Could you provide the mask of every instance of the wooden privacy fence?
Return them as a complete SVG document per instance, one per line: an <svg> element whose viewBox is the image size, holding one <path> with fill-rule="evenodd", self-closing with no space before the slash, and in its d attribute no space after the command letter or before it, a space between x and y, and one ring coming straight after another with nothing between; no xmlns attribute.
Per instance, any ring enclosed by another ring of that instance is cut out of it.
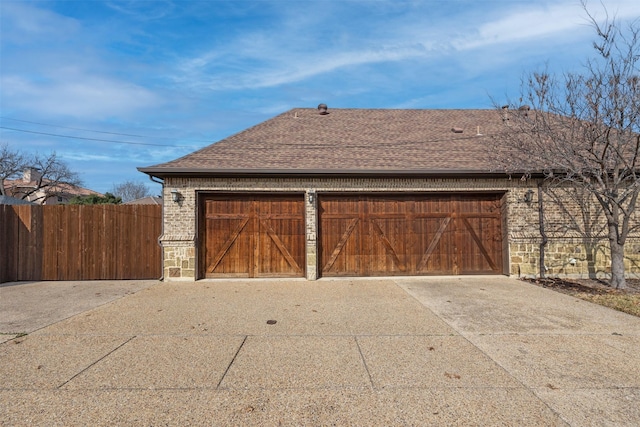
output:
<svg viewBox="0 0 640 427"><path fill-rule="evenodd" d="M162 207L155 205L62 205L45 206L23 205L0 205L0 282L42 280L78 280L155 279L161 277L161 248L158 243L162 225Z"/></svg>

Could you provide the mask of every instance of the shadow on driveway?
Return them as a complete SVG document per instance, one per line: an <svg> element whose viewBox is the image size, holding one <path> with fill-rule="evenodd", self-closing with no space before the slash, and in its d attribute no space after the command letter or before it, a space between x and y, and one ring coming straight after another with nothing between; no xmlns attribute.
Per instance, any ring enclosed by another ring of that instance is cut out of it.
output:
<svg viewBox="0 0 640 427"><path fill-rule="evenodd" d="M30 333L59 321L118 299L154 285L160 282L153 280L129 280L125 281L78 281L64 282L60 281L20 282L12 282L0 284L0 342L10 339L14 336L20 334Z"/></svg>

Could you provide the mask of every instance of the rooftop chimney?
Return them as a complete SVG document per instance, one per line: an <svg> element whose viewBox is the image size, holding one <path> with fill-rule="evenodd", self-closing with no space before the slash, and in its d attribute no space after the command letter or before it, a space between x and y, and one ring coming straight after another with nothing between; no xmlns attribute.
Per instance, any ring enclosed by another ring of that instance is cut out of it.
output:
<svg viewBox="0 0 640 427"><path fill-rule="evenodd" d="M23 172L23 181L26 182L38 181L42 176L42 174L38 169L31 167L27 167Z"/></svg>

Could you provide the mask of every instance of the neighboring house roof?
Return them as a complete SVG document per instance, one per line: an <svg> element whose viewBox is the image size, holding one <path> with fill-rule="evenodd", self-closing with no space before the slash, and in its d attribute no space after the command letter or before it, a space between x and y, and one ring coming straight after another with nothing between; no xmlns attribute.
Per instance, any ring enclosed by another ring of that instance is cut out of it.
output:
<svg viewBox="0 0 640 427"><path fill-rule="evenodd" d="M185 175L264 174L408 174L486 174L492 171L492 163L486 145L488 136L504 130L504 123L498 110L404 110L382 109L330 109L328 114L321 114L315 109L300 108L291 110L188 155L166 163L137 169L150 175L160 177Z"/></svg>
<svg viewBox="0 0 640 427"><path fill-rule="evenodd" d="M4 196L0 195L0 205L31 205L35 204L31 202L26 200L15 198L16 197Z"/></svg>
<svg viewBox="0 0 640 427"><path fill-rule="evenodd" d="M81 187L64 184L59 184L48 188L52 191L58 192L66 194L70 194L74 196L83 196L95 194L101 194L92 190ZM5 180L5 188L10 189L19 189L23 188L28 189L32 189L37 187L37 181L32 181L26 182L21 179L17 179L15 180ZM45 178L43 181L48 182Z"/></svg>
<svg viewBox="0 0 640 427"><path fill-rule="evenodd" d="M102 196L102 194L86 188L64 184L59 184L54 186L43 188L36 193L33 197L42 197L41 191L45 191L49 194L56 195L63 195L66 197L71 198L77 196L85 196L94 194ZM10 180L8 179L4 181L5 188L5 192L10 195L21 195L37 187L37 181L34 180L28 181L21 179ZM48 181L45 178L44 181Z"/></svg>
<svg viewBox="0 0 640 427"><path fill-rule="evenodd" d="M128 202L122 203L125 204L145 204L162 205L163 202L161 197L153 196L143 197L145 198L136 199Z"/></svg>

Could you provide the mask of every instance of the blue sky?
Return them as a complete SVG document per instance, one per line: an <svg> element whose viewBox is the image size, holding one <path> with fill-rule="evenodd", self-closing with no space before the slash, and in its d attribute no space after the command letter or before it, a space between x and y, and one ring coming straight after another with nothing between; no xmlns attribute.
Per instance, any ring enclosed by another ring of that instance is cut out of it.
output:
<svg viewBox="0 0 640 427"><path fill-rule="evenodd" d="M0 0L0 127L0 142L30 153L55 153L80 175L85 187L104 193L123 180L143 182L158 194L161 188L135 169L175 159L297 106L314 108L324 102L331 108L492 108L492 98L499 103L518 96L521 76L527 71L546 69L559 74L579 69L590 52L594 34L578 1L490 0L388 1L312 0L212 1L22 1ZM636 0L590 0L589 8L598 19L604 17L603 6L622 23L640 17L640 9Z"/></svg>

